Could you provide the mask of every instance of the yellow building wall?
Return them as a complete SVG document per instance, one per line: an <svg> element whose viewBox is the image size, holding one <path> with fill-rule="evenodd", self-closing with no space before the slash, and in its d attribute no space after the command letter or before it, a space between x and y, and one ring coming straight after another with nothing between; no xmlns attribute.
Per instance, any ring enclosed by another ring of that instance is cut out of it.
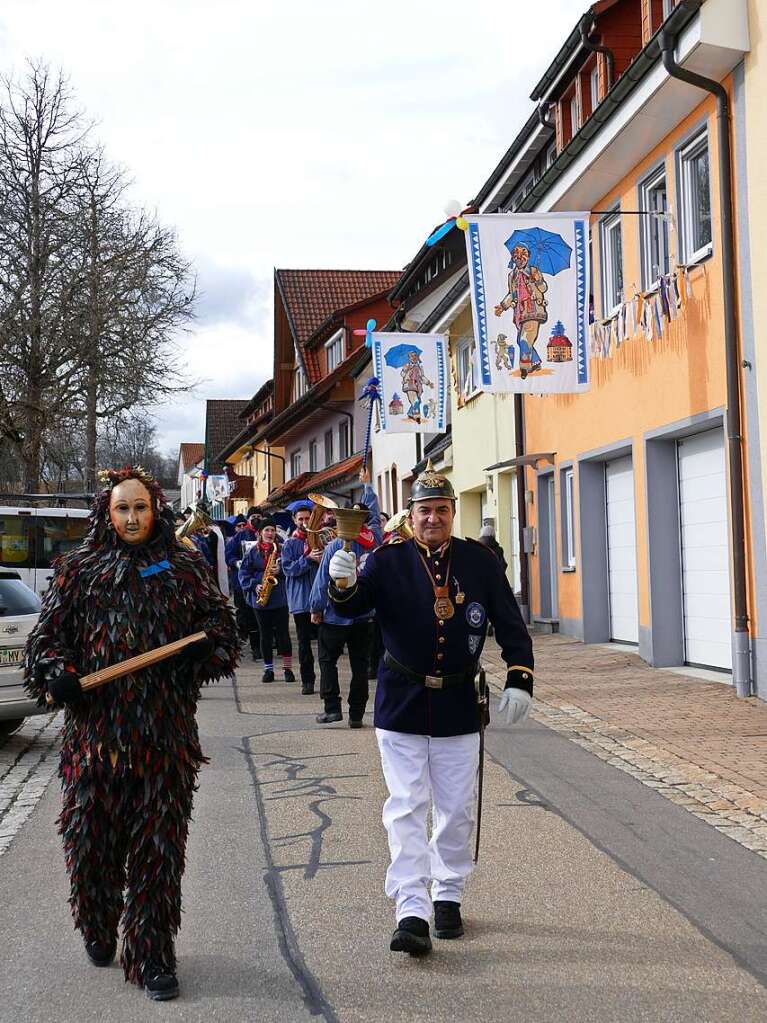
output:
<svg viewBox="0 0 767 1023"><path fill-rule="evenodd" d="M604 359L591 359L591 391L578 395L554 395L524 399L526 451L556 451L557 468L555 472L557 537L561 543L559 464L576 460L580 454L626 439L633 440L639 612L640 625L649 625L649 613L644 443L645 432L692 415L726 405L718 163L714 100L705 101L594 207L607 210L619 200L624 210L638 209L637 183L665 156L669 209L676 211L676 171L673 148L707 116L708 120L713 256L689 270L691 294L680 317L664 327L662 339L649 343L638 334ZM641 288L639 216L622 216L622 242L625 296ZM580 552L576 548L576 572L559 573L559 618L582 618ZM601 310L599 217L592 217L593 287L597 315ZM540 568L537 554L531 558L531 603L534 613L540 613ZM678 240L672 231L669 241L673 263ZM535 472L528 470L528 486L537 492ZM530 508L531 525L537 521L537 507ZM581 533L576 520L576 537Z"/></svg>
<svg viewBox="0 0 767 1023"><path fill-rule="evenodd" d="M284 449L277 447L271 448L264 444L262 450L256 450L251 456L250 447L243 447L229 459L238 475L251 477L253 481L253 492L250 498L235 500L234 505L235 513L245 514L250 506L258 506L265 501L270 490L284 483L284 464L280 459L284 459ZM263 452L270 451L273 458Z"/></svg>

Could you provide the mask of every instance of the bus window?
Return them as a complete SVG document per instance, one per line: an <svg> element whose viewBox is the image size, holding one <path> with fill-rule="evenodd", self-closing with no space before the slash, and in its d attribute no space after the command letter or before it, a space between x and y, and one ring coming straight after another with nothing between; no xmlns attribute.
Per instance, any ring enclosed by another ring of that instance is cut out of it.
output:
<svg viewBox="0 0 767 1023"><path fill-rule="evenodd" d="M0 566L16 568L34 568L34 518L30 515L6 514L0 512Z"/></svg>
<svg viewBox="0 0 767 1023"><path fill-rule="evenodd" d="M65 554L79 543L87 531L89 523L87 518L41 516L36 519L39 524L41 542L38 548L39 552L36 568L41 569L50 569L52 560L60 555Z"/></svg>

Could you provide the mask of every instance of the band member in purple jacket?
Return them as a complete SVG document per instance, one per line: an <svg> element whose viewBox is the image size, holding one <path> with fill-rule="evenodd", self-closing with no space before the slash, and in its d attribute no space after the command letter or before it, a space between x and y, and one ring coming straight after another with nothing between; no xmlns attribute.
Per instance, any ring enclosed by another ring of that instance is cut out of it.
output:
<svg viewBox="0 0 767 1023"><path fill-rule="evenodd" d="M282 569L285 576L289 611L293 617L297 634L299 663L303 695L312 695L315 689L315 665L311 643L312 633L310 599L312 587L322 556L322 550L313 547L306 529L312 514L313 504L308 500L297 500L287 507L293 514L295 530L282 548Z"/></svg>

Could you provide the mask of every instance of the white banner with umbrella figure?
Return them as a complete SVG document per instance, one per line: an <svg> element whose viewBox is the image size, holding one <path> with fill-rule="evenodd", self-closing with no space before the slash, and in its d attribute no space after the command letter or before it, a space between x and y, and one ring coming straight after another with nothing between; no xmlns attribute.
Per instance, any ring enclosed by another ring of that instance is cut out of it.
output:
<svg viewBox="0 0 767 1023"><path fill-rule="evenodd" d="M379 382L381 427L384 432L409 432L442 433L446 432L448 381L448 349L446 336L439 334L374 333L372 337L373 364L375 376Z"/></svg>
<svg viewBox="0 0 767 1023"><path fill-rule="evenodd" d="M482 388L489 392L559 393L581 392L589 388L588 336L589 304L588 213L546 214L520 214L465 215L470 284L477 349L477 369Z"/></svg>

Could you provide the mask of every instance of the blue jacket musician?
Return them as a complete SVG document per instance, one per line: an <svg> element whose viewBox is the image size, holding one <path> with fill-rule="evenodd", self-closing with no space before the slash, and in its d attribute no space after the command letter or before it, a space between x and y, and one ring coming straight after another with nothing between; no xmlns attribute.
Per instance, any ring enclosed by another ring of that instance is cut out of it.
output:
<svg viewBox="0 0 767 1023"><path fill-rule="evenodd" d="M376 611L386 651L379 668L374 721L389 798L382 813L392 855L384 890L395 901L397 926L389 947L416 955L431 951L429 922L434 908L436 938L454 938L463 935L460 907L465 883L472 869L471 840L474 823L474 797L478 768L480 716L475 680L488 624L493 624L507 669L506 686L499 705L511 724L525 721L531 704L533 681L532 642L498 558L480 544L452 537L456 498L449 480L435 472L430 463L414 483L409 504L414 539L380 548L369 555L358 578L355 554L339 549L330 560L328 595L339 613L353 617ZM433 805L433 833L429 843L427 817L430 800ZM423 862L429 863L430 893L424 875Z"/></svg>

